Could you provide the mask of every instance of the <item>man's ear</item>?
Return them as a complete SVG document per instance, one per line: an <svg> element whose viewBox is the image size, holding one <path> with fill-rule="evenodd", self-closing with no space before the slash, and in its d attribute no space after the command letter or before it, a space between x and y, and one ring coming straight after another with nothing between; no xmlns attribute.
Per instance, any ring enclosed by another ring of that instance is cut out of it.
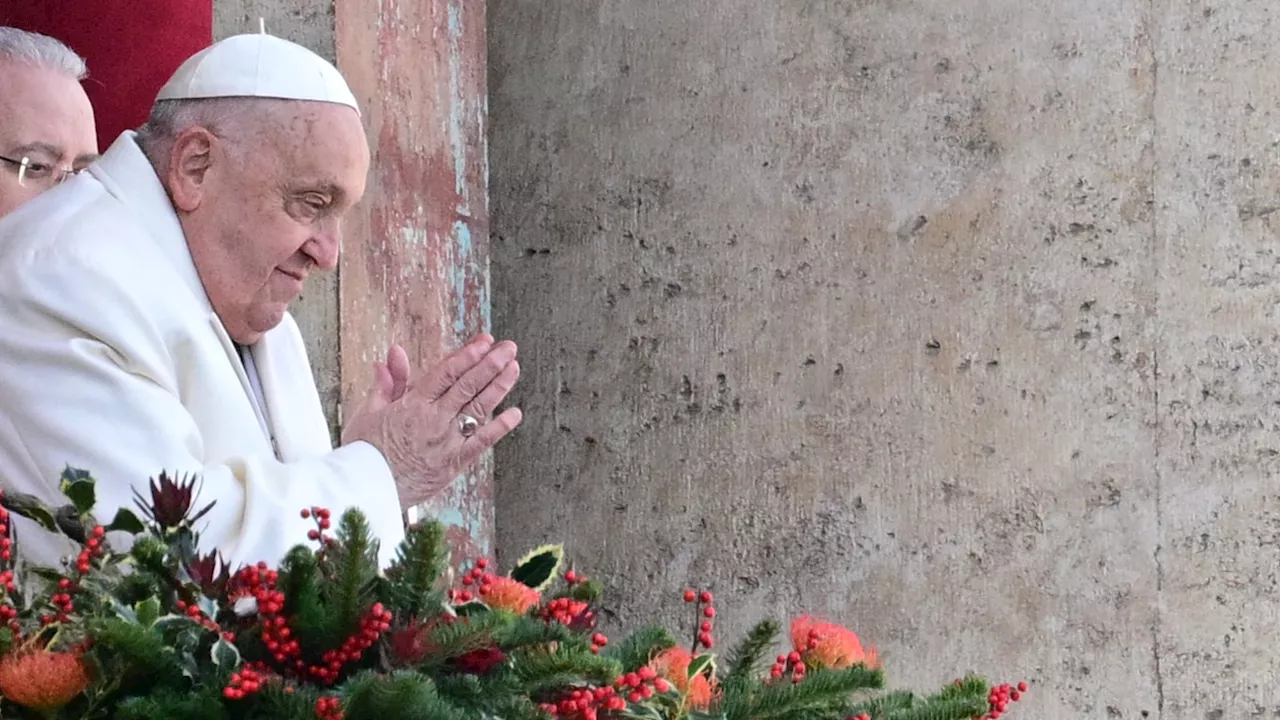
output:
<svg viewBox="0 0 1280 720"><path fill-rule="evenodd" d="M177 209L184 212L192 212L201 205L206 189L206 182L212 164L214 137L208 130L197 126L184 129L174 141L169 157L168 176L169 191L173 202Z"/></svg>

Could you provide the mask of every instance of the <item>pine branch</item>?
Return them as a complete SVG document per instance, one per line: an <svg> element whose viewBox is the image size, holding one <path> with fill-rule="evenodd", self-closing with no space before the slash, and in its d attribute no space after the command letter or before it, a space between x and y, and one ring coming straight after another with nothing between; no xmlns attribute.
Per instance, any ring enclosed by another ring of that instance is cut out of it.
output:
<svg viewBox="0 0 1280 720"><path fill-rule="evenodd" d="M268 684L259 692L251 696L251 712L237 707L237 717L270 718L274 720L315 720L315 701L321 696L319 692L314 686L302 685L290 687L291 692L286 692L283 684L276 682Z"/></svg>
<svg viewBox="0 0 1280 720"><path fill-rule="evenodd" d="M221 699L208 692L204 693L179 692L167 689L161 689L142 696L127 699L116 706L111 716L115 720L172 720L177 717L186 720L229 720L230 716Z"/></svg>
<svg viewBox="0 0 1280 720"><path fill-rule="evenodd" d="M587 644L581 638L563 625L556 622L547 622L539 618L525 617L517 617L496 628L493 634L493 641L505 651L533 645L540 645L553 642L566 643L576 643L586 650Z"/></svg>
<svg viewBox="0 0 1280 720"><path fill-rule="evenodd" d="M465 720L465 716L439 697L431 680L422 674L408 671L398 671L389 675L362 674L353 679L348 685L344 714L345 720Z"/></svg>
<svg viewBox="0 0 1280 720"><path fill-rule="evenodd" d="M966 720L983 715L989 708L987 701L981 698L962 697L923 703L911 708L902 709L893 711L883 716L884 720ZM877 720L882 720L878 717L872 716Z"/></svg>
<svg viewBox="0 0 1280 720"><path fill-rule="evenodd" d="M438 607L443 598L442 594L436 587L447 566L449 555L446 542L444 524L431 519L410 527L397 550L396 557L386 575L391 581L388 595L385 599L387 605L397 617L419 618Z"/></svg>
<svg viewBox="0 0 1280 720"><path fill-rule="evenodd" d="M119 619L108 619L94 625L90 633L95 645L95 654L103 663L107 664L127 682L145 687L171 686L183 681L181 667L172 647L159 632Z"/></svg>
<svg viewBox="0 0 1280 720"><path fill-rule="evenodd" d="M733 649L728 656L728 670L726 681L755 677L760 673L767 654L780 632L781 626L777 621L765 620L756 625Z"/></svg>
<svg viewBox="0 0 1280 720"><path fill-rule="evenodd" d="M470 652L489 647L494 644L493 637L496 630L500 629L505 620L501 613L482 613L458 619L453 622L432 627L426 634L422 645L431 649L425 658L418 665L423 669L438 667L452 659Z"/></svg>
<svg viewBox="0 0 1280 720"><path fill-rule="evenodd" d="M512 655L512 670L526 687L542 690L585 682L598 685L608 684L622 673L621 665L614 659L595 655L585 651L573 652L560 649L554 651L539 648L522 651ZM571 678L568 682L563 682L564 677ZM554 684L548 679L556 678Z"/></svg>
<svg viewBox="0 0 1280 720"><path fill-rule="evenodd" d="M769 684L756 697L750 708L747 716L755 720L796 720L813 717L814 713L830 711L846 705L852 693L881 688L883 684L883 673L861 665L841 670L814 670L799 684L780 682Z"/></svg>
<svg viewBox="0 0 1280 720"><path fill-rule="evenodd" d="M285 595L287 604L286 611L290 618L290 627L301 646L304 657L313 662L326 650L335 646L340 642L321 597L322 579L316 557L309 548L299 545L290 551L281 565L278 586Z"/></svg>
<svg viewBox="0 0 1280 720"><path fill-rule="evenodd" d="M372 603L372 587L378 569L377 545L366 517L361 511L353 508L345 512L339 522L336 534L337 542L326 549L325 565L331 574L324 589L332 631L344 639L356 630L364 613Z"/></svg>
<svg viewBox="0 0 1280 720"><path fill-rule="evenodd" d="M867 714L875 720L881 720L893 712L913 707L918 699L913 693L905 691L894 691L863 702L855 706L852 711L851 715Z"/></svg>
<svg viewBox="0 0 1280 720"><path fill-rule="evenodd" d="M618 661L625 672L634 671L647 664L656 654L677 644L675 639L666 628L659 626L650 626L636 631L616 645L607 646L603 654Z"/></svg>

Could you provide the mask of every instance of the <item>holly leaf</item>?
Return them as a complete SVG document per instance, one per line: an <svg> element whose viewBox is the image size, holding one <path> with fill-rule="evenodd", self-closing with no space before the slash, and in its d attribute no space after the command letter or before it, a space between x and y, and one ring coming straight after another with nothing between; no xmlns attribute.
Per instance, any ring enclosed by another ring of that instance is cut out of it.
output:
<svg viewBox="0 0 1280 720"><path fill-rule="evenodd" d="M240 654L236 646L226 640L225 638L220 637L211 649L211 658L214 664L223 668L233 668L239 665L240 661Z"/></svg>
<svg viewBox="0 0 1280 720"><path fill-rule="evenodd" d="M491 608L479 601L472 601L452 608L453 613L459 617L465 617L475 615L479 615L491 612Z"/></svg>
<svg viewBox="0 0 1280 720"><path fill-rule="evenodd" d="M139 623L136 607L130 608L122 603L114 597L108 597L109 604L119 618L129 623Z"/></svg>
<svg viewBox="0 0 1280 720"><path fill-rule="evenodd" d="M714 658L714 654L707 653L696 657L690 662L688 669L688 677L693 678L706 670L710 669L709 675L713 675L715 667Z"/></svg>
<svg viewBox="0 0 1280 720"><path fill-rule="evenodd" d="M510 574L511 578L531 588L540 592L546 589L556 575L563 562L564 554L563 545L545 545L532 551L519 560Z"/></svg>
<svg viewBox="0 0 1280 720"><path fill-rule="evenodd" d="M141 534L146 530L145 526L142 522L134 513L129 510L121 507L117 512L113 520L104 528L109 532L123 531L133 535Z"/></svg>
<svg viewBox="0 0 1280 720"><path fill-rule="evenodd" d="M94 482L91 474L86 470L74 468L68 464L63 471L60 477L61 485L65 487L66 485L81 481Z"/></svg>
<svg viewBox="0 0 1280 720"><path fill-rule="evenodd" d="M71 501L77 512L83 514L88 513L93 509L95 502L95 490L94 481L87 471L76 469L69 466L62 473L60 485L60 490Z"/></svg>
<svg viewBox="0 0 1280 720"><path fill-rule="evenodd" d="M143 626L149 628L154 625L159 618L162 610L160 602L158 598L153 596L134 605L134 612L136 616L136 621Z"/></svg>

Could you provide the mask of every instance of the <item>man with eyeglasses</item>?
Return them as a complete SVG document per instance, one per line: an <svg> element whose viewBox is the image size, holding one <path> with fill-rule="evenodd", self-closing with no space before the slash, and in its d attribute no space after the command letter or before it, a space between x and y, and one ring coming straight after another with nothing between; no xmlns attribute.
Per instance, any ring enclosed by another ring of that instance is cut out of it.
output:
<svg viewBox="0 0 1280 720"><path fill-rule="evenodd" d="M51 37L0 25L0 218L37 195L87 167L97 156L97 144L93 109L80 81L87 76L85 61L62 43Z"/></svg>

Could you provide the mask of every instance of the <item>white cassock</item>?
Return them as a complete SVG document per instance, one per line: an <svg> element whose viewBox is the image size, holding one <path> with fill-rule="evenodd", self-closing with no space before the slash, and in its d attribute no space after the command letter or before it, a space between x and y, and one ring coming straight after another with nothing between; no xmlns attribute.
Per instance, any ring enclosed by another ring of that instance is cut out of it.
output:
<svg viewBox="0 0 1280 720"><path fill-rule="evenodd" d="M201 475L199 506L216 499L216 506L201 522L202 550L218 549L232 566L264 560L274 565L294 544L305 543L313 522L299 517L303 507L327 507L336 517L350 507L364 511L381 543L380 562L386 567L403 537L402 514L390 468L378 450L364 442L334 448L300 334L290 315L252 347L246 364L211 307L192 261L177 216L152 167L128 132L87 172L42 195L0 221L0 487L36 495L52 506L67 503L57 488L60 474L67 465L89 471L97 480L97 519L107 523L120 507L134 508L133 489L149 498L149 481L161 472ZM71 546L27 521L17 526L22 557L40 564L54 564Z"/></svg>

